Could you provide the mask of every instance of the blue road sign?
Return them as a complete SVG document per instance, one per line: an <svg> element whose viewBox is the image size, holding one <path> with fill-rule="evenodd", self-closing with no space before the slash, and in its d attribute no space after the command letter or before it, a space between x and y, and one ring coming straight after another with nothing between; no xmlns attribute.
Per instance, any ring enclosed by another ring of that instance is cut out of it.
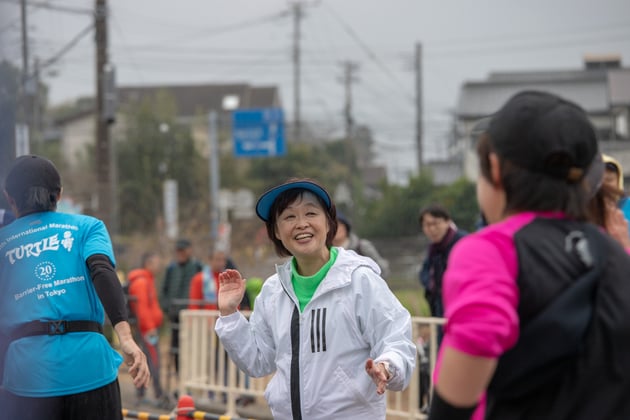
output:
<svg viewBox="0 0 630 420"><path fill-rule="evenodd" d="M284 134L284 123L283 110L280 108L264 108L260 109L241 109L233 111L233 124L232 129L233 135L234 157L261 157L282 156L286 155L286 148Z"/></svg>

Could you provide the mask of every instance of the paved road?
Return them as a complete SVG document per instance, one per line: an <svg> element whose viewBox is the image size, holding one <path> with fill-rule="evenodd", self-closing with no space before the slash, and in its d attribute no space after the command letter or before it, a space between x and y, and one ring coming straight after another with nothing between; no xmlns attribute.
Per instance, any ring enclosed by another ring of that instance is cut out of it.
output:
<svg viewBox="0 0 630 420"><path fill-rule="evenodd" d="M167 408L159 407L156 403L151 389L146 390L145 395L147 401L138 405L136 394L136 390L133 384L130 376L126 371L123 365L119 372L119 379L123 408L138 412L147 412L153 414L168 414L172 412L176 405L177 401L173 398L171 407ZM237 407L238 414L243 418L266 420L272 420L269 410L263 400L243 407ZM217 414L225 414L226 410L224 404L218 402L214 402L206 398L195 400L195 407L197 410Z"/></svg>

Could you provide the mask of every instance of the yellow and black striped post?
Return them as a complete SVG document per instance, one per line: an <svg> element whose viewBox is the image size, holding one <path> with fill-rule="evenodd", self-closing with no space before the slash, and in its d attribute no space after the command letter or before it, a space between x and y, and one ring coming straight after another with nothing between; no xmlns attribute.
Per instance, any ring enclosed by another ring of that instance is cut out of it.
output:
<svg viewBox="0 0 630 420"><path fill-rule="evenodd" d="M176 418L174 414L154 414L147 412L134 411L126 409L122 409L122 414L125 419L152 420L175 420ZM243 419L243 418L214 414L196 410L192 410L187 412L178 414L178 416L196 420L254 420L252 419Z"/></svg>

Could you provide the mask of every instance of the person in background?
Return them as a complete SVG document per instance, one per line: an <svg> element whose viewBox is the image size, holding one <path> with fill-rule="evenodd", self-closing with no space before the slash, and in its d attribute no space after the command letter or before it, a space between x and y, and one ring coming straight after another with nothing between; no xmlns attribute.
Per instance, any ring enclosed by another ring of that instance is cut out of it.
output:
<svg viewBox="0 0 630 420"><path fill-rule="evenodd" d="M569 420L630 418L630 334L630 283L627 278L630 267L630 258L619 243L589 221L588 204L593 195L585 180L599 151L596 132L585 111L577 105L550 93L527 91L512 96L494 115L477 148L480 169L477 184L477 200L489 224L486 228L462 238L451 252L443 286L447 323L434 374L435 384L429 420L489 419L540 419Z"/></svg>
<svg viewBox="0 0 630 420"><path fill-rule="evenodd" d="M604 155L600 153L600 156L595 158L586 176L586 182L589 192L590 199L588 204L589 216L589 220L601 227L615 239L626 249L630 252L630 231L628 227L628 221L626 220L622 211L618 206L619 198L623 193L619 188L617 181L613 182L602 182L607 171L605 168Z"/></svg>
<svg viewBox="0 0 630 420"><path fill-rule="evenodd" d="M389 276L389 262L380 255L373 243L366 239L358 237L358 235L353 232L351 224L348 218L339 211L337 214L337 219L338 225L337 232L333 240L333 246L342 247L348 250L352 250L359 254L373 259L377 264L381 271L380 275L386 280Z"/></svg>
<svg viewBox="0 0 630 420"><path fill-rule="evenodd" d="M468 233L459 229L453 222L449 213L442 205L433 204L420 210L418 221L423 232L429 241L427 255L422 264L419 276L425 292L425 297L428 303L433 317L444 317L444 308L442 298L442 288L443 276L446 269L449 255L454 245Z"/></svg>
<svg viewBox="0 0 630 420"><path fill-rule="evenodd" d="M261 292L264 281L261 277L249 277L246 281L246 292L250 305L250 309L252 310L254 309L255 301L257 297Z"/></svg>
<svg viewBox="0 0 630 420"><path fill-rule="evenodd" d="M291 257L285 263L276 266L277 273L266 280L249 320L237 310L246 290L245 281L237 270L227 270L220 275L219 302L220 317L215 326L215 330L231 358L242 371L254 377L275 374L264 393L274 418L292 419L385 419L386 409L385 390L400 391L408 385L415 366L415 347L411 339L411 317L379 275L380 271L374 260L331 245L337 229L336 209L328 193L319 184L307 179L292 179L262 194L256 205L257 216L265 222L268 236L280 257Z"/></svg>
<svg viewBox="0 0 630 420"><path fill-rule="evenodd" d="M208 264L203 266L202 270L193 276L190 285L188 298L189 298L188 309L218 309L218 305L217 301L219 284L219 274L229 268L236 269L234 262L226 255L225 251L217 249L212 249L208 256ZM245 295L240 305L240 308L246 310L250 309L250 303L247 295Z"/></svg>
<svg viewBox="0 0 630 420"><path fill-rule="evenodd" d="M160 292L160 303L162 308L168 315L171 327L171 349L170 351L174 361L175 371L179 372L179 358L178 354L179 344L179 311L187 307L190 285L193 276L202 270L203 264L193 257L192 243L187 239L179 239L175 245L175 261L171 262L166 269Z"/></svg>
<svg viewBox="0 0 630 420"><path fill-rule="evenodd" d="M610 189L616 189L618 192L617 201L617 205L622 212L626 220L630 222L630 200L624 189L624 180L623 169L620 163L613 157L603 153L602 156L605 166L603 181L603 185L608 185Z"/></svg>
<svg viewBox="0 0 630 420"><path fill-rule="evenodd" d="M111 239L103 222L90 216L60 213L56 209L62 193L61 177L51 160L35 155L25 155L13 160L4 184L4 193L17 219L0 230L0 354L0 420L29 419L68 420L123 420L118 375L119 365L124 361L136 387L145 387L151 378L145 355L133 339L122 289L115 272L115 261ZM103 333L106 312L119 339L121 354L112 348Z"/></svg>
<svg viewBox="0 0 630 420"><path fill-rule="evenodd" d="M442 297L442 286L443 276L446 269L449 255L454 245L467 234L464 230L458 230L449 213L442 205L433 204L420 210L418 221L423 232L429 241L427 254L422 264L419 274L419 278L424 290L425 297L433 317L444 317L444 307ZM430 377L430 366L421 360L419 372L420 378L420 392L419 396L420 406L423 412L427 412L429 405L429 392L430 388L427 384ZM422 352L428 353L430 349L430 343L427 339L418 349ZM443 329L440 325L437 330L437 345L440 345L443 335Z"/></svg>
<svg viewBox="0 0 630 420"><path fill-rule="evenodd" d="M188 309L199 309L214 310L218 309L219 274L229 268L235 269L236 267L233 261L227 257L225 251L218 249L212 248L208 256L208 265L204 265L202 271L196 274L193 278L190 285ZM250 404L254 401L254 398L247 396L240 396L237 400L237 404L243 406ZM239 306L240 310L250 310L250 304L247 293L245 294ZM217 345L216 350L216 367L218 371L219 359L223 356L227 362L227 355L224 351L222 356ZM222 381L226 386L228 381L227 363L225 362ZM227 395L223 392L221 396L224 403L227 401ZM210 392L210 398L214 400L215 394ZM246 378L246 384L250 383Z"/></svg>
<svg viewBox="0 0 630 420"><path fill-rule="evenodd" d="M140 268L132 270L127 275L128 280L129 306L136 320L135 330L137 338L147 358L152 378L153 391L157 402L157 406L163 408L169 408L171 404L168 396L164 394L161 384L160 365L159 331L163 320L163 313L159 304L155 282L155 276L162 270L162 259L157 252L148 252L142 256ZM138 405L142 402L145 396L145 388L138 388L137 393Z"/></svg>

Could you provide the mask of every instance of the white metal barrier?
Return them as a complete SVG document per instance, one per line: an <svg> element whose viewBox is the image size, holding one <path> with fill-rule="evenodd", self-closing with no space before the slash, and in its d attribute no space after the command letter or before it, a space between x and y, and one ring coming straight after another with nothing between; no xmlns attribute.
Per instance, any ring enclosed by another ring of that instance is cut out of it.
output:
<svg viewBox="0 0 630 420"><path fill-rule="evenodd" d="M272 375L261 378L249 378L227 357L223 347L214 331L214 324L219 315L217 310L182 310L180 314L179 332L180 336L178 388L180 395L189 394L196 396L212 393L216 396L225 395L226 416L237 416L237 398L244 396L255 397L256 401L264 404L264 390ZM412 317L412 329L413 339L418 348L418 356L416 362L416 368L409 386L404 392L388 392L387 409L387 420L402 419L423 419L428 418L422 409L428 402L432 386L431 378L437 354L437 346L438 326L444 324L445 320L441 318ZM428 374L428 386L421 387L420 375L421 365ZM428 345L428 354L424 353L423 343ZM420 402L421 390L424 401Z"/></svg>

